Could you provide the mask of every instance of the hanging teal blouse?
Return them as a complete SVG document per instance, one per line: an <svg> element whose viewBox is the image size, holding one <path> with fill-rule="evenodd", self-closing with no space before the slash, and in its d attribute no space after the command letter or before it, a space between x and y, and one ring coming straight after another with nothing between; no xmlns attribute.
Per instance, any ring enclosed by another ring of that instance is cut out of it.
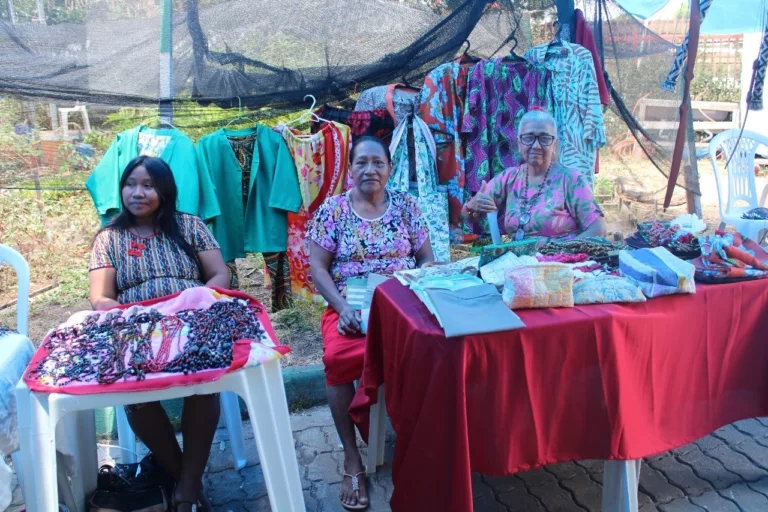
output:
<svg viewBox="0 0 768 512"><path fill-rule="evenodd" d="M246 252L265 253L287 251L287 212L299 213L302 203L296 167L286 144L279 134L261 125L237 131L221 129L200 139L197 146L198 165L202 173L210 175L222 213L208 224L220 246L225 262L246 256ZM256 133L245 199L243 192L243 171L227 137L245 137Z"/></svg>
<svg viewBox="0 0 768 512"><path fill-rule="evenodd" d="M219 215L220 211L213 184L208 173L199 171L193 141L177 129L152 129L142 125L136 128L119 133L97 166L86 181L86 186L92 198L103 225L122 210L122 203L119 183L126 165L133 159L141 154L158 157L168 163L173 173L178 190L178 211L197 216L205 220L209 220Z"/></svg>

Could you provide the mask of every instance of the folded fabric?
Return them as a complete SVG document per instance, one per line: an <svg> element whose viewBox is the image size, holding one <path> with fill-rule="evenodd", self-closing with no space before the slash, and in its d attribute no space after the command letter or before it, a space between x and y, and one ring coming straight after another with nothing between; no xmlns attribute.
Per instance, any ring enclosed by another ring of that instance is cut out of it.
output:
<svg viewBox="0 0 768 512"><path fill-rule="evenodd" d="M505 276L505 282L502 297L504 301L510 309L562 307L570 307L574 306L573 287L573 272L567 265L559 263L538 263L533 265L524 265L508 270Z"/></svg>
<svg viewBox="0 0 768 512"><path fill-rule="evenodd" d="M395 278L404 286L408 286L413 282L425 277L434 276L448 276L460 274L477 275L478 263L480 258L476 256L449 263L436 263L430 266L413 269L398 271L394 273Z"/></svg>
<svg viewBox="0 0 768 512"><path fill-rule="evenodd" d="M435 308L435 314L444 329L446 337L451 337L505 331L521 328L525 326L518 316L506 306L495 286L487 284L483 284L458 290L428 289L426 292Z"/></svg>
<svg viewBox="0 0 768 512"><path fill-rule="evenodd" d="M516 241L494 245L494 244L484 246L479 248L480 256L479 266L482 267L508 253L512 253L518 256L535 256L540 238L531 238L520 241Z"/></svg>
<svg viewBox="0 0 768 512"><path fill-rule="evenodd" d="M650 298L677 293L695 293L695 286L694 277L695 267L671 254L666 248L658 247L619 252L619 265L621 274L633 280L646 296Z"/></svg>
<svg viewBox="0 0 768 512"><path fill-rule="evenodd" d="M574 303L579 304L625 303L634 302L645 302L646 298L640 288L626 278L618 276L606 275L586 278L574 283L573 287Z"/></svg>
<svg viewBox="0 0 768 512"><path fill-rule="evenodd" d="M751 240L744 240L739 233L734 234L717 232L718 233L700 236L699 241L703 255L693 262L696 267L696 278L703 282L732 282L742 280L760 279L768 277L768 254L758 244Z"/></svg>
<svg viewBox="0 0 768 512"><path fill-rule="evenodd" d="M751 220L768 220L768 208L762 207L757 207L746 212L742 215L742 219Z"/></svg>
<svg viewBox="0 0 768 512"><path fill-rule="evenodd" d="M427 307L431 313L437 317L442 328L442 321L435 308L428 294L426 293L428 289L441 289L451 291L457 291L466 288L484 284L482 280L478 277L464 274L458 274L450 276L429 276L410 282L409 285L411 289Z"/></svg>
<svg viewBox="0 0 768 512"><path fill-rule="evenodd" d="M507 270L524 265L534 265L538 263L537 259L532 256L518 256L510 252L506 252L503 256L488 263L480 268L480 274L484 282L498 286L503 286Z"/></svg>

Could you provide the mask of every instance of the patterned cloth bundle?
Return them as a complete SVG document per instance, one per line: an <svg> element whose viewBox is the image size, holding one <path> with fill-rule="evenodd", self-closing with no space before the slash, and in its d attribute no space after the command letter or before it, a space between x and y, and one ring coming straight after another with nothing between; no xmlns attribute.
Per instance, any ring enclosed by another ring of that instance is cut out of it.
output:
<svg viewBox="0 0 768 512"><path fill-rule="evenodd" d="M768 256L762 248L752 240L743 240L740 234L718 233L710 235L703 235L699 239L703 255L693 263L697 265L696 278L703 282L728 282L738 280L760 279L768 277L768 266L764 263L768 260Z"/></svg>
<svg viewBox="0 0 768 512"><path fill-rule="evenodd" d="M627 251L620 251L619 256L619 264L622 275L631 279L641 289L645 296L649 298L678 293L695 293L695 285L694 278L695 266L676 257L663 247L657 247Z"/></svg>

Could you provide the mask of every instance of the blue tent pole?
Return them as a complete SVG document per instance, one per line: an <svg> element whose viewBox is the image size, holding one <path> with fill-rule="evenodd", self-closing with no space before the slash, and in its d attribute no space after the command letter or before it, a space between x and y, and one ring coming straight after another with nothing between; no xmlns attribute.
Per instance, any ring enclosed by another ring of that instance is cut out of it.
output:
<svg viewBox="0 0 768 512"><path fill-rule="evenodd" d="M159 82L160 97L159 114L161 122L170 125L173 123L173 76L172 53L173 41L172 37L173 27L173 0L161 0L161 22Z"/></svg>

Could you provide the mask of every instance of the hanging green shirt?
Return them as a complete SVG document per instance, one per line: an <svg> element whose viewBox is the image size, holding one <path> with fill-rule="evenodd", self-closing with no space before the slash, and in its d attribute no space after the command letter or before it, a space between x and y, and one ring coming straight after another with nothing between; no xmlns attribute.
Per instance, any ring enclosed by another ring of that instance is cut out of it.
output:
<svg viewBox="0 0 768 512"><path fill-rule="evenodd" d="M261 125L252 128L236 131L221 129L200 139L197 145L198 165L201 171L209 174L214 184L222 214L210 221L210 228L219 244L225 262L244 257L247 252L261 253L282 252L287 250L287 212L298 213L302 204L296 168L288 148L279 134ZM251 170L247 185L247 199L243 194L243 171L227 137L244 137L256 133L251 164Z"/></svg>
<svg viewBox="0 0 768 512"><path fill-rule="evenodd" d="M159 157L170 165L178 190L178 211L197 216L207 221L219 215L220 211L213 184L208 173L199 171L193 141L177 129L152 129L142 125L136 128L119 133L97 166L92 172L86 183L103 225L123 209L119 184L126 165L133 159L142 154Z"/></svg>

